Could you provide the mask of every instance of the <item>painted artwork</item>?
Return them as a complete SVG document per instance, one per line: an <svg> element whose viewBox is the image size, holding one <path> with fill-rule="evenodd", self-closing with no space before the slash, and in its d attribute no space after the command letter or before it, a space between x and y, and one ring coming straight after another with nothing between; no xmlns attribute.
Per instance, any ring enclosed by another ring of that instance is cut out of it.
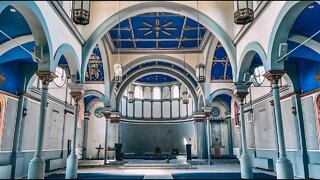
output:
<svg viewBox="0 0 320 180"><path fill-rule="evenodd" d="M0 95L0 151L1 149L3 136L4 128L5 113L6 109L6 102L5 98L1 93Z"/></svg>
<svg viewBox="0 0 320 180"><path fill-rule="evenodd" d="M234 118L235 126L238 127L240 125L238 112L237 109L238 107L237 102L234 102Z"/></svg>
<svg viewBox="0 0 320 180"><path fill-rule="evenodd" d="M82 121L84 118L84 104L82 100L79 104L79 110L78 119L78 123L77 124L78 128L81 128L82 126Z"/></svg>
<svg viewBox="0 0 320 180"><path fill-rule="evenodd" d="M316 119L317 127L318 141L320 145L320 95L319 93L316 97L315 106L315 115Z"/></svg>

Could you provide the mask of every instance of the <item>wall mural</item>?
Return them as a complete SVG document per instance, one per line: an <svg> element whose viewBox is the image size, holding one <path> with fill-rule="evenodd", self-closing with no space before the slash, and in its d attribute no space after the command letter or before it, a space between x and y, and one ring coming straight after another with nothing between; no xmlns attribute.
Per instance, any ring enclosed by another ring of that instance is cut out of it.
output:
<svg viewBox="0 0 320 180"><path fill-rule="evenodd" d="M3 130L5 117L6 106L6 102L5 98L1 93L0 96L0 150L1 150L3 135L3 134L4 128Z"/></svg>

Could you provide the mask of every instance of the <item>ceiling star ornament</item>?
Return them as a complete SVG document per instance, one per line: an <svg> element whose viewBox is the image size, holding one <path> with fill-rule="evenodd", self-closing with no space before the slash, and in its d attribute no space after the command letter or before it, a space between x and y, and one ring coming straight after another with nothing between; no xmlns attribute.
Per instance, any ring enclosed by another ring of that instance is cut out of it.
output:
<svg viewBox="0 0 320 180"><path fill-rule="evenodd" d="M142 35L146 36L154 32L155 32L156 37L158 40L160 33L160 32L169 36L171 36L173 35L169 32L167 31L175 30L179 29L175 27L166 27L173 24L173 21L169 21L163 24L160 24L160 19L158 18L157 17L154 24L152 24L148 22L144 21L141 23L148 27L144 27L138 28L138 30L147 31Z"/></svg>

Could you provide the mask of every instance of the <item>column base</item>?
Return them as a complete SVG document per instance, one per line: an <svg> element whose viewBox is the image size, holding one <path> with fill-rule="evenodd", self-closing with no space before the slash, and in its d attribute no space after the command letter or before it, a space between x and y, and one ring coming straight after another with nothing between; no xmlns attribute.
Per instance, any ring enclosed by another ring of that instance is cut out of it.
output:
<svg viewBox="0 0 320 180"><path fill-rule="evenodd" d="M76 155L73 155L71 153L67 159L66 173L65 176L66 179L76 179L77 177L78 160Z"/></svg>
<svg viewBox="0 0 320 180"><path fill-rule="evenodd" d="M241 178L244 179L253 179L253 174L251 162L250 158L248 154L243 154L240 158L241 175Z"/></svg>
<svg viewBox="0 0 320 180"><path fill-rule="evenodd" d="M28 179L44 179L45 171L45 162L43 158L44 157L35 157L30 161L29 165L28 174Z"/></svg>
<svg viewBox="0 0 320 180"><path fill-rule="evenodd" d="M276 163L276 171L277 179L294 179L293 165L292 164L289 160L290 159L284 158L279 158Z"/></svg>

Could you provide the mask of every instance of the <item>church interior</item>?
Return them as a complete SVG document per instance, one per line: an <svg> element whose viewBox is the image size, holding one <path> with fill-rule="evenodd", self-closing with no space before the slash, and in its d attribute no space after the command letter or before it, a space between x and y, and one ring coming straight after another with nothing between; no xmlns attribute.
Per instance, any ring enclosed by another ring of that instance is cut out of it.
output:
<svg viewBox="0 0 320 180"><path fill-rule="evenodd" d="M248 1L239 1L0 1L0 179L222 179L289 179L300 178L320 180L320 1Z"/></svg>

